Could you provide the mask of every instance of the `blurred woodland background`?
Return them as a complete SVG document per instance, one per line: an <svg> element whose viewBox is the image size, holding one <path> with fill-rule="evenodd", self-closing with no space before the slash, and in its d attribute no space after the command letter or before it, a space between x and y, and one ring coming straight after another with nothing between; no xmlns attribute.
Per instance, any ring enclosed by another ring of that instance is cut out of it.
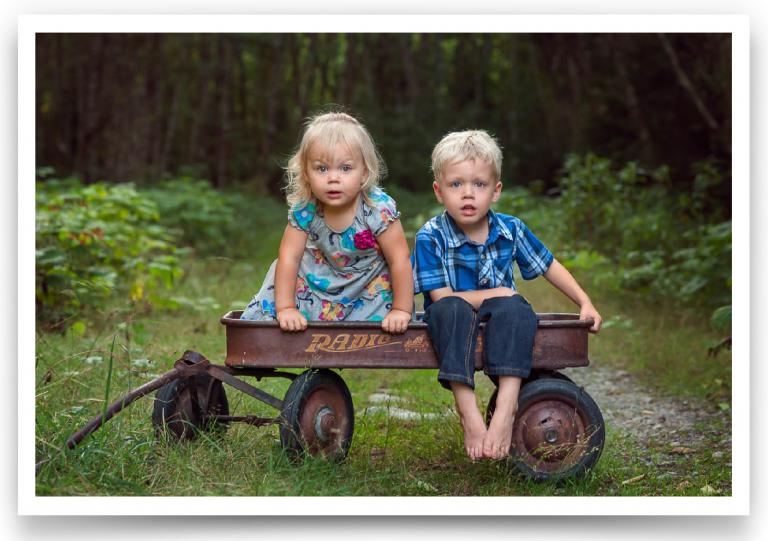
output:
<svg viewBox="0 0 768 541"><path fill-rule="evenodd" d="M227 347L220 316L246 307L277 255L288 212L281 188L282 172L307 116L338 106L359 118L372 132L390 171L382 186L396 199L408 241L427 220L442 211L431 190L430 156L433 147L447 132L478 127L495 134L504 150L502 196L493 209L519 217L574 275L605 319L600 333L589 340L593 369L620 369L645 381L649 399L615 415L642 415L659 439L640 446L607 415L610 441L597 475L565 489L571 495L674 495L731 492L730 417L718 416L716 439L661 461L661 448L676 453L687 439L650 408L652 386L680 395L706 398L706 410L731 411L731 34L175 34L40 33L36 35L36 344L36 457L41 460L119 395L161 375L188 347L220 362ZM451 494L528 494L494 467L471 469L451 449L459 450L460 432L436 437L446 425L461 430L452 417L432 422L359 417L363 438L345 469L284 466L274 450L275 432L256 437L234 427L204 448L182 445L173 451L151 436L152 401L125 414L36 477L37 494L183 495L420 494L432 483ZM368 404L366 396L384 389L425 411L446 412L452 394L439 392L431 370L350 370L358 411ZM574 312L578 308L544 280L515 282L538 312ZM269 408L239 393L230 394L232 412L252 414ZM266 389L281 396L279 383Z"/></svg>
<svg viewBox="0 0 768 541"><path fill-rule="evenodd" d="M257 199L262 213L269 204L281 210L281 169L296 144L305 118L334 104L359 117L375 137L390 171L383 184L403 206L405 227L411 234L431 216L430 151L448 131L479 127L496 135L504 149L504 195L497 208L525 219L572 269L587 269L591 280L614 291L656 295L719 312L719 324L730 321L731 227L731 35L718 34L93 34L38 34L36 43L37 275L38 318L49 322L102 297L121 291L166 307L179 306L166 294L183 274L183 259L190 254L231 256L252 246L247 219Z"/></svg>
<svg viewBox="0 0 768 541"><path fill-rule="evenodd" d="M731 42L729 34L464 34L454 35L432 34L37 34L37 162L90 183L99 180L153 182L168 174L209 178L217 188L248 180L277 193L284 157L294 148L303 119L327 104L340 104L362 119L379 142L391 172L389 182L412 190L428 191L430 149L448 131L479 126L497 135L505 149L505 181L525 186L538 178L550 185L567 153L593 153L622 162L635 160L650 168L668 164L678 190L688 190L693 182L691 163L713 157L727 170L731 154ZM724 185L719 195L727 208L730 190Z"/></svg>

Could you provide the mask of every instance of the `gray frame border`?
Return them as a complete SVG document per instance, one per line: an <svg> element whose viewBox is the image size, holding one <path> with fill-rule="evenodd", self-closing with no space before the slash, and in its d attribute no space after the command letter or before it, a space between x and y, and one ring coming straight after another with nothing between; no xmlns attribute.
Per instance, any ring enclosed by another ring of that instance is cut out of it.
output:
<svg viewBox="0 0 768 541"><path fill-rule="evenodd" d="M136 538L193 539L223 534L222 519L227 519L229 528L239 524L266 534L264 527L282 529L284 534L297 532L299 523L313 530L329 522L321 518L278 523L265 517L245 517L248 521L224 517L57 517L19 517L17 496L18 434L18 260L18 17L0 22L0 202L0 362L0 539L18 540L65 539L132 539ZM538 517L489 517L487 525L498 525L500 531L509 534L532 527L538 539L580 538L607 539L768 539L768 431L766 427L768 416L766 369L768 354L765 332L768 327L768 261L766 254L768 223L768 200L765 193L768 180L768 24L752 16L750 27L750 207L751 295L750 316L751 470L750 513L749 517L552 517L543 522ZM458 533L455 520L443 516L441 524ZM473 517L457 517L465 526Z"/></svg>

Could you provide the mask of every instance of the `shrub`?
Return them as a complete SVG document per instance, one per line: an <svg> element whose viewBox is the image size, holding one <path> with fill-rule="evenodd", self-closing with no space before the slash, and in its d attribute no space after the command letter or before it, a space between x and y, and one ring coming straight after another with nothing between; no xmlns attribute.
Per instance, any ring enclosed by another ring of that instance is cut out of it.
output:
<svg viewBox="0 0 768 541"><path fill-rule="evenodd" d="M584 156L570 155L566 158L561 176L557 180L557 187L549 193L559 197L539 198L526 189L516 187L502 193L497 208L521 218L548 245L557 247L556 255L567 268L588 269L592 280L614 289L664 295L687 302L694 301L714 306L730 304L731 248L731 222L726 219L715 198L730 176L719 171L711 161L694 164L694 182L688 192L678 193L674 191L667 166L650 172L632 162L619 169L614 168L609 160L590 154Z"/></svg>
<svg viewBox="0 0 768 541"><path fill-rule="evenodd" d="M177 266L179 253L174 246L172 233L158 223L159 215L155 204L143 196L130 184L111 185L100 183L84 186L76 179L48 179L36 184L36 302L38 321L50 321L74 312L87 303L98 307L115 292L128 293L134 299L163 300L160 286L170 289L181 272Z"/></svg>
<svg viewBox="0 0 768 541"><path fill-rule="evenodd" d="M229 201L206 180L199 180L188 177L162 181L157 187L143 190L143 194L156 204L160 217L160 223L173 230L182 245L190 247L198 252L207 254L224 252L227 246L233 220L234 211Z"/></svg>

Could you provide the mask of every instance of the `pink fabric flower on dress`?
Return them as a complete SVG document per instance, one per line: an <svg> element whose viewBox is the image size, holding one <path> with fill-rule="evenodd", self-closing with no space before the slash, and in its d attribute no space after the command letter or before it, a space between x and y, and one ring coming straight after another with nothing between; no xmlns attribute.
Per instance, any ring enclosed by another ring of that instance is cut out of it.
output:
<svg viewBox="0 0 768 541"><path fill-rule="evenodd" d="M354 244L357 249L361 250L368 249L372 248L375 244L375 238L371 230L366 230L361 232L356 233L354 237Z"/></svg>

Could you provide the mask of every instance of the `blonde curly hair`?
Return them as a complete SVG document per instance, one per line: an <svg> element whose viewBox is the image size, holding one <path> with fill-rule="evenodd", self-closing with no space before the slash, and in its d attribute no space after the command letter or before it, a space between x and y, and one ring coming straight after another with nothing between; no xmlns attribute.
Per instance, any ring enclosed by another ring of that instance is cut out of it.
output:
<svg viewBox="0 0 768 541"><path fill-rule="evenodd" d="M324 152L338 145L344 145L351 151L359 150L368 172L366 179L361 188L365 202L369 205L373 205L370 196L386 173L386 167L369 132L359 121L345 112L336 111L317 115L307 120L298 149L291 157L288 162L285 175L287 201L291 208L300 207L311 201L313 197L307 175L307 156L309 149L320 144L319 151Z"/></svg>

